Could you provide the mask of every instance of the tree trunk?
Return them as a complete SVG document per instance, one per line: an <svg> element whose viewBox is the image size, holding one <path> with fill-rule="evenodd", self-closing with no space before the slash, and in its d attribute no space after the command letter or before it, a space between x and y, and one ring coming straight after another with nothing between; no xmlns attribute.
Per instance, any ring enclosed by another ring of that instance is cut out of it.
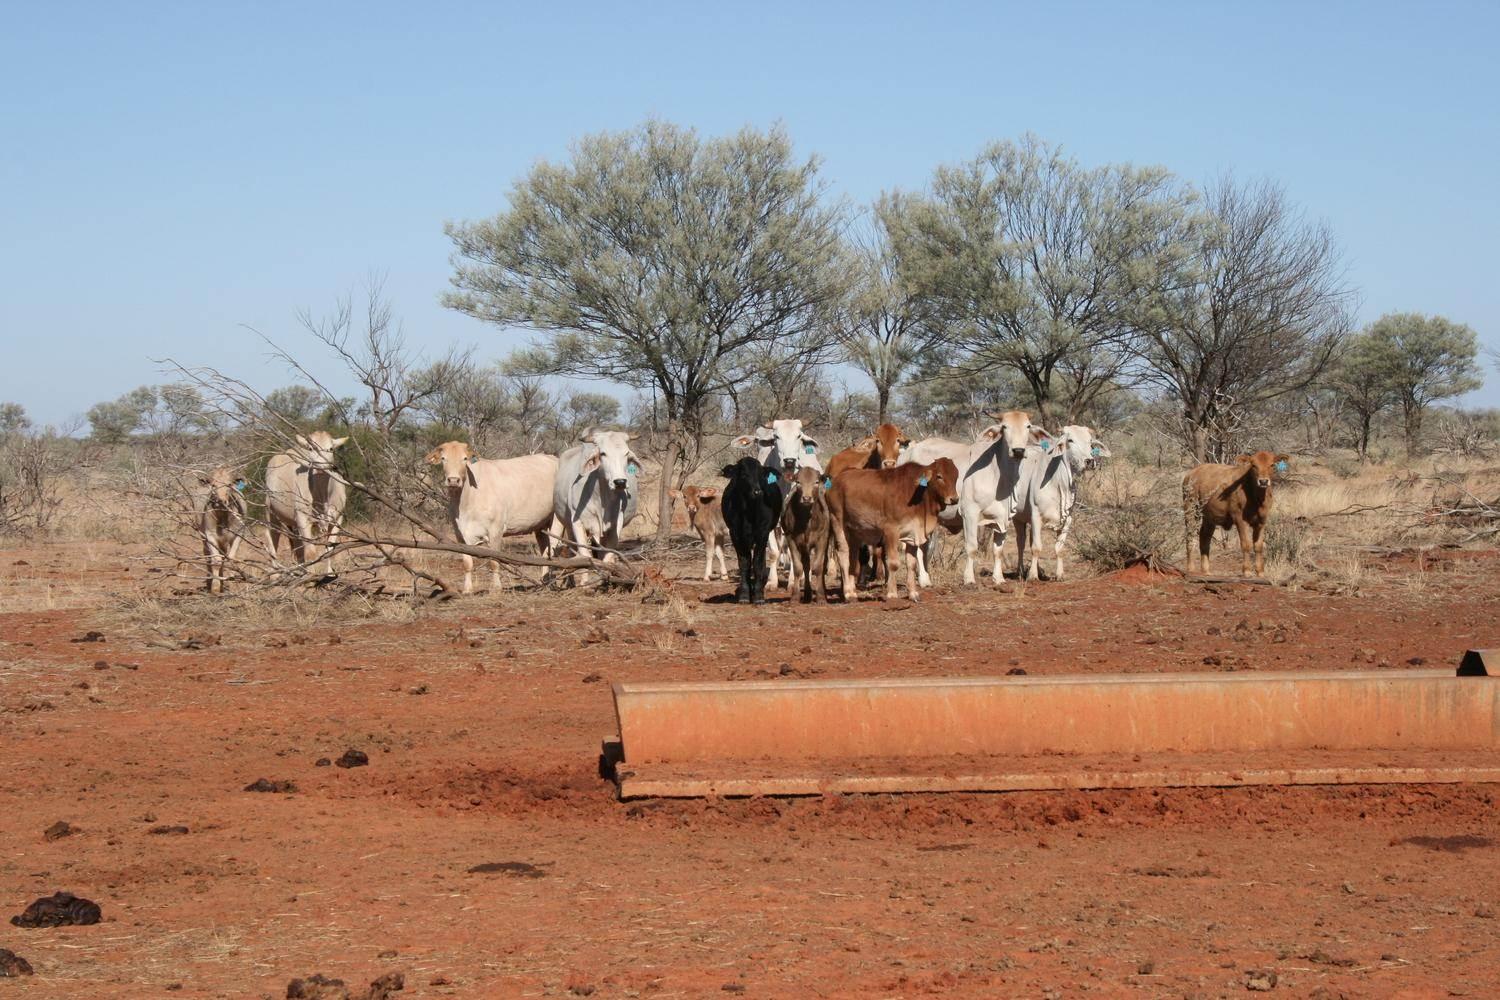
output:
<svg viewBox="0 0 1500 1000"><path fill-rule="evenodd" d="M1413 403L1407 401L1403 406L1406 454L1408 459L1414 457L1418 451L1422 419L1422 408Z"/></svg>
<svg viewBox="0 0 1500 1000"><path fill-rule="evenodd" d="M892 391L891 385L887 383L877 384L877 424L883 424L887 422L889 405Z"/></svg>
<svg viewBox="0 0 1500 1000"><path fill-rule="evenodd" d="M1209 433L1207 427L1201 422L1190 417L1190 448L1195 462L1200 464L1208 461L1209 445Z"/></svg>
<svg viewBox="0 0 1500 1000"><path fill-rule="evenodd" d="M658 500L658 525L655 540L656 546L663 547L668 543L671 536L673 505L671 494L677 463L682 451L680 420L669 416L667 430L668 437L661 467Z"/></svg>

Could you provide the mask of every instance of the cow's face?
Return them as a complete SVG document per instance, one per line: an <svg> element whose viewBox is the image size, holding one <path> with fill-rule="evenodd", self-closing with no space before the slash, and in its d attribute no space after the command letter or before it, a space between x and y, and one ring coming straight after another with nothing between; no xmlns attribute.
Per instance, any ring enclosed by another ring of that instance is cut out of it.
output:
<svg viewBox="0 0 1500 1000"><path fill-rule="evenodd" d="M1273 476L1278 473L1286 473L1289 469L1289 456L1263 450L1250 455L1238 455L1235 460L1236 465L1248 465L1257 485L1263 489L1272 486Z"/></svg>
<svg viewBox="0 0 1500 1000"><path fill-rule="evenodd" d="M333 469L336 463L335 451L347 442L348 437L334 438L327 432L319 430L306 435L297 435L295 441L300 463L312 469L325 471Z"/></svg>
<svg viewBox="0 0 1500 1000"><path fill-rule="evenodd" d="M821 472L808 466L803 466L789 480L789 502L796 503L804 507L812 507L823 490L824 477Z"/></svg>
<svg viewBox="0 0 1500 1000"><path fill-rule="evenodd" d="M879 460L879 467L888 469L896 467L902 451L911 444L910 439L904 435L895 424L885 423L878 427L872 439L874 452Z"/></svg>
<svg viewBox="0 0 1500 1000"><path fill-rule="evenodd" d="M774 475L774 471L767 469L757 458L747 457L734 464L724 466L720 473L733 484L737 483L747 496L755 501L761 500L768 485L768 477Z"/></svg>
<svg viewBox="0 0 1500 1000"><path fill-rule="evenodd" d="M958 502L959 474L956 464L949 458L941 458L929 465L919 467L921 471L918 484L925 482L926 493L942 510L950 507Z"/></svg>
<svg viewBox="0 0 1500 1000"><path fill-rule="evenodd" d="M1050 439L1051 435L1041 427L1033 424L1027 412L1014 410L991 415L997 417L997 423L990 425L980 435L981 439L992 443L999 442L1002 448L1007 451L1012 459L1017 460L1024 458L1026 446Z"/></svg>
<svg viewBox="0 0 1500 1000"><path fill-rule="evenodd" d="M462 489L468 479L469 472L468 465L477 459L477 453L469 443L458 441L450 441L440 445L426 456L426 462L431 465L440 466L443 484L450 489Z"/></svg>
<svg viewBox="0 0 1500 1000"><path fill-rule="evenodd" d="M689 485L680 490L672 490L671 495L675 498L683 499L684 506L690 517L695 516L700 509L711 504L717 500L718 490L714 487L701 487Z"/></svg>
<svg viewBox="0 0 1500 1000"><path fill-rule="evenodd" d="M198 478L200 484L208 489L209 493L208 503L213 507L226 510L235 509L243 509L242 491L247 487L244 479L226 467L220 466L207 473L200 474Z"/></svg>
<svg viewBox="0 0 1500 1000"><path fill-rule="evenodd" d="M594 445L596 450L584 463L584 472L588 473L595 469L600 469L605 482L622 491L627 491L639 472L640 462L629 446L633 434L621 431L604 431L592 430L584 435L583 440Z"/></svg>
<svg viewBox="0 0 1500 1000"><path fill-rule="evenodd" d="M1062 428L1055 445L1061 448L1071 466L1076 469L1093 469L1102 464L1103 460L1111 457L1111 453L1100 438L1096 437L1089 427L1081 425L1067 425Z"/></svg>
<svg viewBox="0 0 1500 1000"><path fill-rule="evenodd" d="M756 458L768 466L790 473L805 465L822 470L816 454L818 442L804 432L801 419L788 419L772 420L769 425L757 427L754 434L737 437L734 443L740 447L756 447Z"/></svg>

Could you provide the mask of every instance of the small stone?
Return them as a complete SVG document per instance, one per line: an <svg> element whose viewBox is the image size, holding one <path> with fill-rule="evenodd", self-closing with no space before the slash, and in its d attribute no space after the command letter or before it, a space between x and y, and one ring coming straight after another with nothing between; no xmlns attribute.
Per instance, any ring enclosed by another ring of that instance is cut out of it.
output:
<svg viewBox="0 0 1500 1000"><path fill-rule="evenodd" d="M377 958L384 959L391 959L397 957L398 953L395 949L387 949L378 954Z"/></svg>
<svg viewBox="0 0 1500 1000"><path fill-rule="evenodd" d="M314 766L317 767L326 767L331 766L332 762L330 758L326 757L321 757L316 760Z"/></svg>
<svg viewBox="0 0 1500 1000"><path fill-rule="evenodd" d="M34 971L27 960L16 954L8 949L0 948L0 978L28 976L34 975Z"/></svg>
<svg viewBox="0 0 1500 1000"><path fill-rule="evenodd" d="M415 695L423 695L427 694L429 690L428 685L424 684L420 684L411 688L408 694Z"/></svg>
<svg viewBox="0 0 1500 1000"><path fill-rule="evenodd" d="M1425 658L1420 656L1415 656L1408 659L1407 664L1414 666L1419 666L1423 665L1427 662Z"/></svg>
<svg viewBox="0 0 1500 1000"><path fill-rule="evenodd" d="M93 665L93 669L98 670L108 670L111 664L106 660L97 660Z"/></svg>
<svg viewBox="0 0 1500 1000"><path fill-rule="evenodd" d="M1481 904L1474 911L1474 916L1483 919L1495 919L1495 911L1490 906Z"/></svg>
<svg viewBox="0 0 1500 1000"><path fill-rule="evenodd" d="M1345 894L1354 895L1357 891L1355 887L1351 882L1345 881L1342 885L1342 890Z"/></svg>
<svg viewBox="0 0 1500 1000"><path fill-rule="evenodd" d="M1245 987L1248 991L1259 992L1269 992L1275 989L1278 979L1277 974L1271 970L1248 970L1245 975Z"/></svg>
<svg viewBox="0 0 1500 1000"><path fill-rule="evenodd" d="M721 985L721 991L732 993L745 993L747 988L744 984L731 982Z"/></svg>
<svg viewBox="0 0 1500 1000"><path fill-rule="evenodd" d="M1137 968L1137 974L1142 976L1153 975L1155 972L1155 966L1154 961L1147 960L1140 963Z"/></svg>
<svg viewBox="0 0 1500 1000"><path fill-rule="evenodd" d="M597 683L603 680L602 675L597 672L592 672L582 677L582 683L587 684Z"/></svg>
<svg viewBox="0 0 1500 1000"><path fill-rule="evenodd" d="M260 778L245 787L244 791L251 792L282 793L289 793L295 791L295 786L293 782L286 780L272 780L264 778Z"/></svg>
<svg viewBox="0 0 1500 1000"><path fill-rule="evenodd" d="M1027 671L1021 667L1013 667L1007 670L1007 676L1027 676Z"/></svg>

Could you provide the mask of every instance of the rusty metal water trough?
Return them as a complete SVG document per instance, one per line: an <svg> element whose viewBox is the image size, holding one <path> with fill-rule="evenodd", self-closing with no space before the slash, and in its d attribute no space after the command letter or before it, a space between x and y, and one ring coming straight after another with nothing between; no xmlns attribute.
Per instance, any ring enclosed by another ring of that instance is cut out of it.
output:
<svg viewBox="0 0 1500 1000"><path fill-rule="evenodd" d="M1425 669L1366 671L1203 673L1015 677L614 684L619 736L606 742L603 762L624 798L1150 787L1431 782L1500 782L1500 650L1468 652L1458 671Z"/></svg>

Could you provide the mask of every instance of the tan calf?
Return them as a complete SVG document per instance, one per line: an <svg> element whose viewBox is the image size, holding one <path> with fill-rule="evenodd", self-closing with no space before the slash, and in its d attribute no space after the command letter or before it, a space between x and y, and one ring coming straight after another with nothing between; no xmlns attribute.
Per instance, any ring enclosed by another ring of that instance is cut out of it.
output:
<svg viewBox="0 0 1500 1000"><path fill-rule="evenodd" d="M703 581L710 581L713 577L713 561L718 558L720 578L727 578L727 567L725 562L724 547L729 538L728 528L723 516L718 488L712 487L701 487L689 485L679 490L670 490L670 496L682 499L692 527L703 541L706 554Z"/></svg>
<svg viewBox="0 0 1500 1000"><path fill-rule="evenodd" d="M1233 465L1206 463L1191 469L1183 478L1183 503L1187 552L1185 558L1187 571L1191 572L1195 530L1202 574L1210 573L1210 549L1215 529L1233 526L1238 532L1242 554L1242 574L1248 576L1253 573L1264 575L1265 531L1273 506L1273 476L1287 470L1288 455L1259 451L1252 455L1239 455Z"/></svg>
<svg viewBox="0 0 1500 1000"><path fill-rule="evenodd" d="M792 599L807 603L814 600L821 604L825 601L827 552L830 530L830 514L825 492L825 483L832 480L809 467L803 467L786 483L786 497L781 518L785 544L790 553L791 565L788 587ZM813 574L817 575L817 586L813 587Z"/></svg>
<svg viewBox="0 0 1500 1000"><path fill-rule="evenodd" d="M929 465L910 464L889 469L854 469L835 478L827 492L834 541L842 574L845 601L855 599L855 585L850 573L850 544L883 545L886 565L886 600L896 596L895 572L898 558L905 556L908 594L915 601L919 596L916 557L917 546L923 545L938 523L939 514L958 500L958 469L950 459L942 458Z"/></svg>
<svg viewBox="0 0 1500 1000"><path fill-rule="evenodd" d="M226 578L225 565L233 561L242 537L246 514L246 504L242 491L246 481L222 465L199 477L200 490L196 499L197 525L201 537L206 565L206 591L224 593Z"/></svg>

